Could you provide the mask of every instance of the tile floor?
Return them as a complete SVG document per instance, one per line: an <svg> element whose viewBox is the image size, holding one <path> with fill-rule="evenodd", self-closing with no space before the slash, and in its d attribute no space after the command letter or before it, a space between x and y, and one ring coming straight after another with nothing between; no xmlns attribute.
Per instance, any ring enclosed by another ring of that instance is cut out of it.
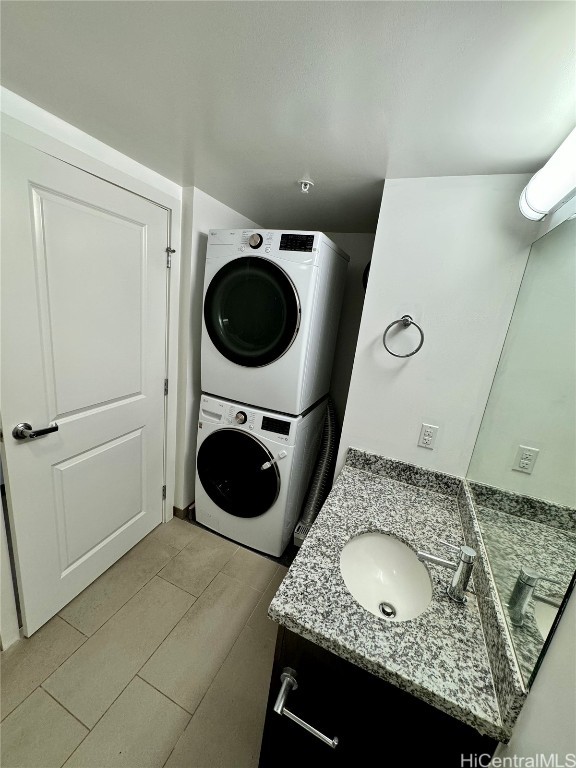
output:
<svg viewBox="0 0 576 768"><path fill-rule="evenodd" d="M257 765L277 627L266 616L267 608L286 571L285 567L177 518L157 528L35 634L1 653L1 768L163 768L249 768Z"/></svg>

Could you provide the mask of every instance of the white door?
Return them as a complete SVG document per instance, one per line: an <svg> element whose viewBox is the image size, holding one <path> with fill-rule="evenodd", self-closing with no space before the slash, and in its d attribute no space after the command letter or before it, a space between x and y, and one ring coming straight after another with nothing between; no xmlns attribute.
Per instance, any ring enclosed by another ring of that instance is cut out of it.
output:
<svg viewBox="0 0 576 768"><path fill-rule="evenodd" d="M10 520L25 634L29 636L161 521L164 471L164 383L166 364L168 210L8 137L2 137L2 270L1 299L2 343L0 407ZM36 439L14 439L12 429L23 422L38 430L57 424L58 429Z"/></svg>

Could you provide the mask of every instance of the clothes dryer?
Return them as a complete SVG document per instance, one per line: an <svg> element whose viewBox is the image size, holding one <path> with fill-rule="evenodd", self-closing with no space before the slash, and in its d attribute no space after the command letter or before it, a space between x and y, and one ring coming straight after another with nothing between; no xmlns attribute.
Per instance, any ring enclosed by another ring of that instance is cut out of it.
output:
<svg viewBox="0 0 576 768"><path fill-rule="evenodd" d="M302 413L328 393L348 260L348 256L321 232L266 230L211 230L209 234L205 272L201 356L201 391L240 402L293 415Z"/></svg>
<svg viewBox="0 0 576 768"><path fill-rule="evenodd" d="M199 419L195 507L197 522L237 542L274 556L280 556L289 542L300 514L319 448L326 409L326 399L305 414L294 417L281 415L202 394Z"/></svg>

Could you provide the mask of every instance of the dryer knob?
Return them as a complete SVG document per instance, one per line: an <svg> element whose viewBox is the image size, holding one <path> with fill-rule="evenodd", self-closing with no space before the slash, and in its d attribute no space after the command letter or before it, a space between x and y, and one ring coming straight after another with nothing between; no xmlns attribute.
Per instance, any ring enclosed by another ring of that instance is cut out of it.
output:
<svg viewBox="0 0 576 768"><path fill-rule="evenodd" d="M239 424L243 424L247 421L247 416L245 412L240 411L236 413L235 417L235 421Z"/></svg>
<svg viewBox="0 0 576 768"><path fill-rule="evenodd" d="M249 244L251 248L256 249L260 247L263 241L262 235L258 233L253 233L249 238Z"/></svg>

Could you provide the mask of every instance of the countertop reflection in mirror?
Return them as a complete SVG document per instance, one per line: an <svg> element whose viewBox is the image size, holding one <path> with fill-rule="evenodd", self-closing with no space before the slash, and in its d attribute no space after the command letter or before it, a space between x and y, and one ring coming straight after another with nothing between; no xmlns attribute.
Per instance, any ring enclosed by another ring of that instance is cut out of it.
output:
<svg viewBox="0 0 576 768"><path fill-rule="evenodd" d="M474 497L480 527L520 667L527 687L576 568L576 220L567 220L535 242L531 250L467 475ZM525 609L519 619L517 602L511 618L510 599L522 569L541 577L533 588L525 590Z"/></svg>

